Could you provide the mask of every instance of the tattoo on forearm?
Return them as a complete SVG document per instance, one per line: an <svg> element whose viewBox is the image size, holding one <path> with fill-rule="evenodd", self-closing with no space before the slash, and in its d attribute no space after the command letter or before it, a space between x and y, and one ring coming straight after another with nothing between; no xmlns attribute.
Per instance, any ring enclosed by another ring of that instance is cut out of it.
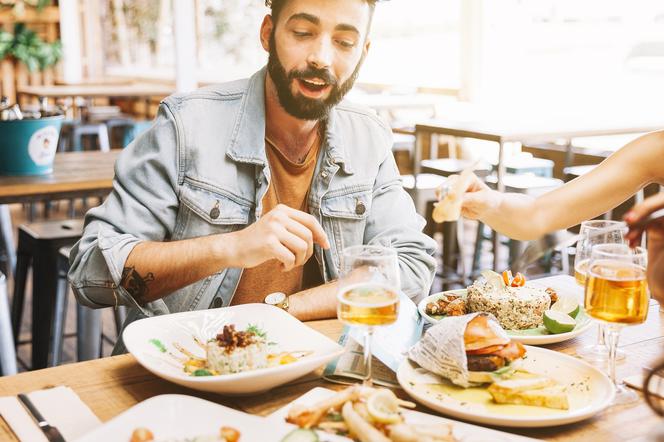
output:
<svg viewBox="0 0 664 442"><path fill-rule="evenodd" d="M147 296L149 292L148 284L154 280L154 276L151 272L144 276L142 276L136 271L134 266L129 267L125 267L122 272L121 285L141 306L147 303Z"/></svg>

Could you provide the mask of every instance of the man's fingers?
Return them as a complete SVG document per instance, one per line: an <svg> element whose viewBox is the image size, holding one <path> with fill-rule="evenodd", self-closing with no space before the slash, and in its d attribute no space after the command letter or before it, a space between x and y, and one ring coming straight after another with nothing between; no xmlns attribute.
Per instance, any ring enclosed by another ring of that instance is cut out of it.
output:
<svg viewBox="0 0 664 442"><path fill-rule="evenodd" d="M287 214L291 218L303 225L311 231L314 243L318 244L322 247L326 249L330 247L329 241L325 232L319 222L311 215L307 213L284 206Z"/></svg>
<svg viewBox="0 0 664 442"><path fill-rule="evenodd" d="M311 255L313 255L313 234L308 228L294 220L290 220L285 226L286 230L295 235L301 239L306 243L307 247L306 257L305 261L308 260Z"/></svg>
<svg viewBox="0 0 664 442"><path fill-rule="evenodd" d="M294 266L300 266L304 264L308 258L308 252L309 248L306 241L285 229L279 235L279 240L295 257Z"/></svg>
<svg viewBox="0 0 664 442"><path fill-rule="evenodd" d="M281 262L283 267L284 271L288 271L292 269L295 265L296 256L284 245L280 241L275 241L275 244L272 245L271 250L274 259L276 259Z"/></svg>

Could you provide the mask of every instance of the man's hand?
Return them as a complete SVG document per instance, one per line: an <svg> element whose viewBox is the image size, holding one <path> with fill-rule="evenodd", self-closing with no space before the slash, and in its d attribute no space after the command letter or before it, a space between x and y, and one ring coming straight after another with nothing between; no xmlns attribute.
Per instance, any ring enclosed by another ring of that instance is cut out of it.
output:
<svg viewBox="0 0 664 442"><path fill-rule="evenodd" d="M315 243L326 249L329 248L329 242L326 234L321 226L313 216L280 204L256 222L242 230L228 234L224 242L228 248L228 240L232 240L231 254L234 267L251 268L271 259L276 259L282 263L283 270L288 271L297 266L304 265L312 255Z"/></svg>
<svg viewBox="0 0 664 442"><path fill-rule="evenodd" d="M644 200L643 202L636 205L626 214L624 218L630 228L626 238L632 247L639 245L643 231L646 230L648 237L648 262L647 271L649 287L653 297L664 303L664 220L660 219L651 222L646 225L639 225L640 221L644 220L648 215L659 209L664 207L664 193L659 193Z"/></svg>

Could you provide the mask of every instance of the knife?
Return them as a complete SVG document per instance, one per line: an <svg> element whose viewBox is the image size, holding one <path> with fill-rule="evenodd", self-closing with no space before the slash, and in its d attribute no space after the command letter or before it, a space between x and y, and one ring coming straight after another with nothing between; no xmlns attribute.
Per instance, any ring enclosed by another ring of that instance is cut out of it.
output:
<svg viewBox="0 0 664 442"><path fill-rule="evenodd" d="M35 421L46 437L49 442L65 442L65 441L58 429L47 422L28 397L24 394L18 394L18 398Z"/></svg>

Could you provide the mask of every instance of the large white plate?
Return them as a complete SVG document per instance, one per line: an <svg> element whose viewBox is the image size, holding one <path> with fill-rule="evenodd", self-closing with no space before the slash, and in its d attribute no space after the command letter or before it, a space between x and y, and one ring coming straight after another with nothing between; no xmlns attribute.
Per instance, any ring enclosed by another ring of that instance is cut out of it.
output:
<svg viewBox="0 0 664 442"><path fill-rule="evenodd" d="M566 333L552 334L548 332L544 326L525 330L506 330L511 339L518 342L529 345L544 345L566 341L572 339L588 330L592 326L592 322L581 306L581 310L577 317L577 326L571 331ZM430 295L419 302L418 307L418 311L427 322L433 324L445 319L445 317L436 317L426 314L426 305L438 299L445 294L455 294L465 296L467 289L459 289L441 292Z"/></svg>
<svg viewBox="0 0 664 442"><path fill-rule="evenodd" d="M403 415L406 422L414 424L434 424L443 422L453 425L453 433L457 440L468 442L483 442L487 441L498 442L525 442L538 440L491 429L490 429L445 418L410 410L404 410ZM267 417L276 427L284 422L289 410L293 404L311 405L319 401L327 398L334 394L334 391L320 387L316 387L297 399L291 403L279 409ZM349 441L350 439L341 436L327 435L327 432L324 440L328 439L334 441Z"/></svg>
<svg viewBox="0 0 664 442"><path fill-rule="evenodd" d="M549 377L568 387L570 410L557 410L539 407L494 404L488 395L485 403L474 402L475 397L472 389L458 389L459 394L452 396L441 390L436 385L451 385L449 382L419 367L410 360L405 360L400 366L397 372L398 381L404 390L417 401L435 410L448 415L474 422L491 425L514 427L544 427L572 423L589 418L600 412L610 404L614 396L614 387L608 378L596 368L580 360L565 354L537 347L526 346L527 356L523 365L524 370Z"/></svg>
<svg viewBox="0 0 664 442"><path fill-rule="evenodd" d="M194 437L217 435L222 426L233 427L241 433L240 441L278 441L295 427L289 424L275 425L267 425L265 418L248 414L211 402L191 396L172 394L155 396L134 406L77 440L77 442L105 442L130 441L132 432L138 427L150 429L156 440L189 440Z"/></svg>
<svg viewBox="0 0 664 442"><path fill-rule="evenodd" d="M123 338L127 348L145 368L160 377L178 384L199 390L235 395L262 392L300 377L318 368L344 352L343 347L304 324L282 309L264 304L246 304L223 308L179 313L148 318L131 323L124 331ZM237 330L243 330L252 323L267 332L268 341L276 342L280 351L312 351L313 353L289 364L225 375L196 377L185 374L181 365L168 353L179 354L172 343L177 343L197 355L204 357L206 353L195 343L194 336L204 342L216 336L225 324L235 324ZM162 352L150 341L157 340L165 346L168 352Z"/></svg>

